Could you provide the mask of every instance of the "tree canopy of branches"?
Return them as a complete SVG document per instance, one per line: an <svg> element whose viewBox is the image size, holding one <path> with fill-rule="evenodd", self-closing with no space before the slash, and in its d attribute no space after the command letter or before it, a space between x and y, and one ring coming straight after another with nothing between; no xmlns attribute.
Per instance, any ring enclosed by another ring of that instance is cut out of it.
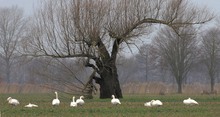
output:
<svg viewBox="0 0 220 117"><path fill-rule="evenodd" d="M175 29L180 26L205 23L211 20L212 16L202 10L192 6L185 0L117 0L51 0L47 1L43 2L42 6L37 12L31 33L31 38L28 43L28 47L25 47L27 53L37 56L48 56L58 58L67 58L78 57L87 59L85 66L93 68L96 74L93 78L100 86L100 98L110 98L112 94L119 98L123 97L118 78L116 63L118 53L122 50L122 44L126 44L128 48L132 44L140 38L137 37L144 35L149 27L154 24L163 24Z"/></svg>

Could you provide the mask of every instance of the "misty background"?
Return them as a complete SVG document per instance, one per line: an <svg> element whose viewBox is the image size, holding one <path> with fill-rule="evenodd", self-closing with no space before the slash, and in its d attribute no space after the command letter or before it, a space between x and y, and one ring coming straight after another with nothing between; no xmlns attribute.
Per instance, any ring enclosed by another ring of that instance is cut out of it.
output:
<svg viewBox="0 0 220 117"><path fill-rule="evenodd" d="M64 59L58 59L47 57L42 57L34 58L25 56L21 54L19 48L17 48L16 51L11 59L10 66L10 77L6 77L8 72L5 66L7 65L4 57L0 57L0 76L1 92L35 92L39 91L39 87L48 88L54 90L51 84L56 85L56 89L62 88L66 89L66 92L70 92L72 91L79 92L87 82L92 69L84 67L84 60L68 58ZM175 92L176 82L174 77L166 64L162 64L163 60L155 56L156 52L152 48L154 45L153 41L159 33L159 28L155 26L150 36L140 38L141 41L137 43L137 46L133 46L131 50L127 49L122 49L117 60L118 73L120 82L123 92L131 93L135 93L141 91L143 91L138 93L170 93ZM186 89L190 90L194 86L200 87L198 89L194 88L196 93L200 93L204 90L210 90L210 82L209 73L205 63L206 60L201 57L202 52L198 49L192 65L190 70L184 80L183 87L186 94ZM25 17L31 17L34 13L34 9L36 9L40 1L34 0L10 0L6 1L4 0L0 0L1 4L0 7L11 7L11 5L16 5L20 8L24 10ZM220 30L219 25L219 19L218 15L220 11L217 7L216 1L210 2L206 6L217 15L216 19L200 28L200 30L195 39L199 42L195 45L197 48L201 48L200 44L203 36L207 32L214 28ZM218 84L220 80L219 74L220 66L219 62L216 62L216 68L218 72L215 77L215 90L220 90ZM194 4L204 5L206 0L193 0ZM220 41L220 32L216 36ZM219 61L220 57L218 56L216 61ZM46 93L49 90L45 90ZM209 37L213 36L211 34Z"/></svg>

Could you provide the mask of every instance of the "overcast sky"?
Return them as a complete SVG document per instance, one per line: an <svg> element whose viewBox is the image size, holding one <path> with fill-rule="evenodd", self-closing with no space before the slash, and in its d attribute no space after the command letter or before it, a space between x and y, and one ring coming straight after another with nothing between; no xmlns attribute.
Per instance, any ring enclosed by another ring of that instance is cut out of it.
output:
<svg viewBox="0 0 220 117"><path fill-rule="evenodd" d="M25 13L25 14L30 15L33 13L33 9L34 7L37 3L38 2L41 0L0 0L0 7L8 7L17 5L19 7L23 8Z"/></svg>
<svg viewBox="0 0 220 117"><path fill-rule="evenodd" d="M219 14L220 12L220 6L219 8L220 4L220 0L188 0L191 1L197 5L197 4L201 6L207 6L210 10L215 12Z"/></svg>
<svg viewBox="0 0 220 117"><path fill-rule="evenodd" d="M33 10L33 6L37 4L37 3L41 1L42 0L0 0L0 7L5 7L9 6L16 5L23 8L25 12L25 14L29 15L32 14ZM220 13L220 0L188 0L194 3L203 6L201 5L206 6L213 11L218 12L216 13Z"/></svg>

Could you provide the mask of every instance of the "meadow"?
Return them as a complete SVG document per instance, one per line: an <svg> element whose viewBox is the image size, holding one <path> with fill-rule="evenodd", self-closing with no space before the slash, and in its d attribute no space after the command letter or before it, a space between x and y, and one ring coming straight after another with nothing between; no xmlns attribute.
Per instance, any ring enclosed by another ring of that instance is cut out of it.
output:
<svg viewBox="0 0 220 117"><path fill-rule="evenodd" d="M59 92L59 98L61 101L61 105L54 108L51 104L52 99L54 98L54 94L0 94L0 117L215 117L220 116L220 97L217 95L193 95L189 96L199 102L199 105L189 106L183 105L182 100L188 98L188 95L180 95L176 94L162 95L149 94L145 95L125 95L123 99L120 99L122 104L115 106L110 104L110 99L99 99L98 97L94 97L94 99L85 99L85 105L74 108L69 107L72 97L71 95L61 94ZM144 104L147 101L149 101L153 99L159 99L163 102L163 106L159 107L145 107ZM19 100L21 104L15 107L8 105L6 99L10 96ZM37 108L25 108L24 106L30 102L40 106ZM80 96L76 96L77 99Z"/></svg>

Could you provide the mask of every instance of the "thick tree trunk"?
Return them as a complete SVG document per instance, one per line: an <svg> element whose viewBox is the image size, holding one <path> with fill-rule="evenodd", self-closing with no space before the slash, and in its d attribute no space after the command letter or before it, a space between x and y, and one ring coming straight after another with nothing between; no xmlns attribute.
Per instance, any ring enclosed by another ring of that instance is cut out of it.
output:
<svg viewBox="0 0 220 117"><path fill-rule="evenodd" d="M122 96L122 92L120 86L119 80L118 79L117 68L115 67L107 67L105 68L104 69L101 74L100 73L101 78L96 78L96 84L97 82L100 86L100 97L101 99L110 98L113 96L111 95L115 95L115 97L120 98L124 97Z"/></svg>
<svg viewBox="0 0 220 117"><path fill-rule="evenodd" d="M118 98L122 98L122 94L119 82L117 75L113 74L109 72L105 72L101 77L102 77L99 84L100 84L100 98L102 99L107 98L111 98L112 95L114 95Z"/></svg>
<svg viewBox="0 0 220 117"><path fill-rule="evenodd" d="M100 78L96 78L95 76L96 84L97 82L100 86L100 98L102 99L107 98L111 98L113 94L114 95L118 98L122 98L122 92L120 86L120 84L118 78L116 63L117 53L118 53L119 45L121 41L121 39L116 39L114 42L111 54L111 57L109 54L103 42L102 44L102 41L99 41L98 46L101 57L101 60L95 59L96 63L96 65L98 68L98 73L100 76Z"/></svg>

